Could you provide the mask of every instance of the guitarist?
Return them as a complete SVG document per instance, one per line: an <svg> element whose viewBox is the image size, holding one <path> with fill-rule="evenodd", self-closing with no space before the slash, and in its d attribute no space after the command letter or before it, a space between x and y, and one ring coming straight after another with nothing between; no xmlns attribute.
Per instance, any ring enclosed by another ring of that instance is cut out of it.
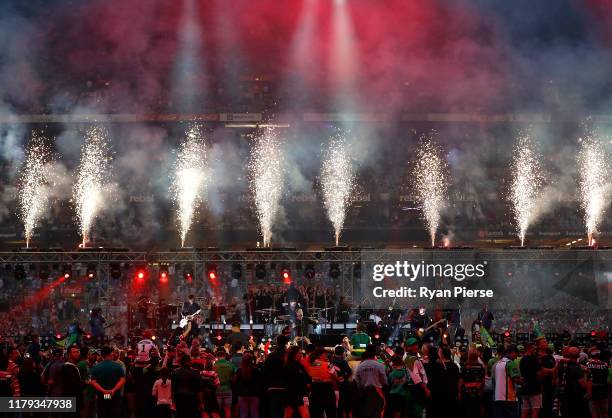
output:
<svg viewBox="0 0 612 418"><path fill-rule="evenodd" d="M195 296L192 294L190 294L187 301L183 303L182 310L182 315L187 316L195 314L199 310L201 309L200 305L195 301ZM190 337L197 336L199 333L199 328L196 320L194 315L190 322L185 328L190 328L190 331L188 333Z"/></svg>

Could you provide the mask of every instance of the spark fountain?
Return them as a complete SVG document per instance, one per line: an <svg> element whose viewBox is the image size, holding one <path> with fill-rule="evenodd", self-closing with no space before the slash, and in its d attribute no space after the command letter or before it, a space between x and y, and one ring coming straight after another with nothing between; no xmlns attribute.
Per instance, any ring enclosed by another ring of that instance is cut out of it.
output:
<svg viewBox="0 0 612 418"><path fill-rule="evenodd" d="M19 185L19 199L20 217L24 225L24 232L26 240L26 248L28 248L34 231L44 213L48 198L49 170L49 165L51 161L51 153L49 148L45 142L45 138L34 131L27 150L26 159L21 173Z"/></svg>
<svg viewBox="0 0 612 418"><path fill-rule="evenodd" d="M269 247L271 239L273 223L278 213L283 186L283 177L284 171L282 161L282 151L281 142L275 129L269 126L256 141L252 149L249 163L250 181L250 187L254 197L255 208L263 238L263 247Z"/></svg>
<svg viewBox="0 0 612 418"><path fill-rule="evenodd" d="M344 133L340 132L332 138L324 154L321 172L321 181L323 196L323 200L329 219L333 226L335 234L335 241L338 247L340 235L346 216L346 210L350 203L351 197L354 187L354 180L355 178L351 161L346 144Z"/></svg>
<svg viewBox="0 0 612 418"><path fill-rule="evenodd" d="M180 145L177 156L177 166L172 179L172 194L174 203L177 213L177 218L181 242L181 246L184 247L187 234L192 224L194 218L203 200L204 193L207 187L206 174L207 165L206 150L206 144L202 130L200 126L196 125L191 127L187 133L185 140Z"/></svg>
<svg viewBox="0 0 612 418"><path fill-rule="evenodd" d="M85 143L82 148L80 164L78 170L77 179L73 189L73 201L75 205L77 217L80 227L82 238L82 246L85 247L90 240L91 229L96 218L104 206L104 198L108 191L108 185L110 177L111 162L112 158L105 129L99 126L93 126L86 132Z"/></svg>
<svg viewBox="0 0 612 418"><path fill-rule="evenodd" d="M597 231L609 202L610 194L611 190L610 181L612 174L610 168L610 160L600 140L592 135L581 139L581 148L578 156L579 170L579 184L581 203L581 207L584 212L584 219L587 232L589 246L593 246Z"/></svg>
<svg viewBox="0 0 612 418"><path fill-rule="evenodd" d="M527 230L530 224L536 219L538 202L541 197L544 180L542 173L540 162L540 158L529 135L523 134L518 139L514 147L512 167L512 179L510 187L510 198L512 205L512 212L518 231L518 235L523 247Z"/></svg>
<svg viewBox="0 0 612 418"><path fill-rule="evenodd" d="M423 213L430 235L432 248L435 244L436 233L440 223L441 216L441 212L444 207L447 196L448 184L447 177L448 167L441 155L441 150L432 142L430 138L422 138L419 146L417 150L417 158L413 173L416 190L417 198L421 205Z"/></svg>

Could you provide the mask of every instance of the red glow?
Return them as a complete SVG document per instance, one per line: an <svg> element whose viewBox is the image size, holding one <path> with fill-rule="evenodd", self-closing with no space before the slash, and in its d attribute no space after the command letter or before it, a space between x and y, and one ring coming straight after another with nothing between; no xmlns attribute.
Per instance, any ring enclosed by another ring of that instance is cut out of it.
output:
<svg viewBox="0 0 612 418"><path fill-rule="evenodd" d="M92 279L94 278L94 273L89 273L88 276L91 280Z"/></svg>
<svg viewBox="0 0 612 418"><path fill-rule="evenodd" d="M596 331L591 331L591 337L595 337L596 335Z"/></svg>
<svg viewBox="0 0 612 418"><path fill-rule="evenodd" d="M62 335L60 334L56 334L55 336L56 338L56 339L60 340L58 339L62 339Z"/></svg>
<svg viewBox="0 0 612 418"><path fill-rule="evenodd" d="M160 276L160 282L165 284L166 283L169 281L168 276L166 272L162 272Z"/></svg>
<svg viewBox="0 0 612 418"><path fill-rule="evenodd" d="M510 337L510 333L511 332L507 331L504 333L504 337Z"/></svg>
<svg viewBox="0 0 612 418"><path fill-rule="evenodd" d="M217 277L215 272L214 271L210 271L209 274L209 279L212 280L216 280Z"/></svg>
<svg viewBox="0 0 612 418"><path fill-rule="evenodd" d="M145 272L141 270L138 270L136 274L136 279L139 284L140 284L144 283L145 279Z"/></svg>
<svg viewBox="0 0 612 418"><path fill-rule="evenodd" d="M285 271L282 272L282 278L284 283L286 284L290 284L291 282L291 277L290 272L289 272L285 270Z"/></svg>
<svg viewBox="0 0 612 418"><path fill-rule="evenodd" d="M220 341L222 340L222 336L221 335L217 335L217 340Z"/></svg>
<svg viewBox="0 0 612 418"><path fill-rule="evenodd" d="M65 273L64 276L65 279L69 279L70 278L70 274L69 273Z"/></svg>
<svg viewBox="0 0 612 418"><path fill-rule="evenodd" d="M86 340L87 339L91 339L92 337L92 335L88 333L88 334L85 335Z"/></svg>

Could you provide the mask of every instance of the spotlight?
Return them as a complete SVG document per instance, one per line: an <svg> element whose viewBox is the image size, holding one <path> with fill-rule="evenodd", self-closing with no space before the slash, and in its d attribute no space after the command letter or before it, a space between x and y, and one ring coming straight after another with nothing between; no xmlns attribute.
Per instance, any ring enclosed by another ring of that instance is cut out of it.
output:
<svg viewBox="0 0 612 418"><path fill-rule="evenodd" d="M291 277L290 270L285 268L285 269L282 270L281 275L284 284L289 284L291 283Z"/></svg>
<svg viewBox="0 0 612 418"><path fill-rule="evenodd" d="M162 266L159 270L159 282L162 284L167 284L169 281L169 272L167 267L166 266Z"/></svg>
<svg viewBox="0 0 612 418"><path fill-rule="evenodd" d="M70 279L72 276L72 269L71 265L66 265L63 267L62 274L63 278L66 280Z"/></svg>
<svg viewBox="0 0 612 418"><path fill-rule="evenodd" d="M305 278L309 279L313 279L315 276L315 270L313 265L307 265L304 271L304 274Z"/></svg>
<svg viewBox="0 0 612 418"><path fill-rule="evenodd" d="M508 331L505 331L503 335L504 335L505 338L509 338L511 335L512 334Z"/></svg>
<svg viewBox="0 0 612 418"><path fill-rule="evenodd" d="M187 269L183 271L183 276L184 280L188 283L191 283L193 280L193 274L192 270L188 269Z"/></svg>
<svg viewBox="0 0 612 418"><path fill-rule="evenodd" d="M94 280L97 274L97 273L96 269L94 265L88 265L87 268L86 273L86 277L90 280Z"/></svg>
<svg viewBox="0 0 612 418"><path fill-rule="evenodd" d="M122 273L121 268L119 264L111 264L110 269L110 277L114 279L119 279L122 277Z"/></svg>
<svg viewBox="0 0 612 418"><path fill-rule="evenodd" d="M329 274L331 278L336 279L340 276L341 272L340 271L339 265L335 263L332 263L330 267Z"/></svg>
<svg viewBox="0 0 612 418"><path fill-rule="evenodd" d="M256 278L261 280L265 278L267 274L266 269L264 264L261 263L256 265L255 274Z"/></svg>
<svg viewBox="0 0 612 418"><path fill-rule="evenodd" d="M135 273L135 279L137 283L138 284L142 284L145 282L146 278L146 271L143 267L137 269Z"/></svg>
<svg viewBox="0 0 612 418"><path fill-rule="evenodd" d="M211 264L207 266L207 276L210 282L212 283L216 283L218 277L217 268L215 264Z"/></svg>
<svg viewBox="0 0 612 418"><path fill-rule="evenodd" d="M21 280L25 279L26 275L25 269L23 265L19 264L20 265L16 265L14 271L14 276L16 280Z"/></svg>

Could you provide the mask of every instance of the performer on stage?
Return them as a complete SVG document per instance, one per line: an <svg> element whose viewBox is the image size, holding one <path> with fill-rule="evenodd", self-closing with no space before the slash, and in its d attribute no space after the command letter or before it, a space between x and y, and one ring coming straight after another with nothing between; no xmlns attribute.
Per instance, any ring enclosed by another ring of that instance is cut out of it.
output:
<svg viewBox="0 0 612 418"><path fill-rule="evenodd" d="M295 313L296 313L296 317L292 325L292 337L304 337L308 338L311 333L310 330L311 325L318 324L318 321L309 318L305 318L302 309L298 308Z"/></svg>
<svg viewBox="0 0 612 418"><path fill-rule="evenodd" d="M192 294L188 296L188 300L183 304L182 310L182 314L184 317L193 315L201 309L200 305L195 301L195 296ZM194 315L190 320L187 325L183 327L183 338L193 338L193 336L197 336L199 333L199 327Z"/></svg>

